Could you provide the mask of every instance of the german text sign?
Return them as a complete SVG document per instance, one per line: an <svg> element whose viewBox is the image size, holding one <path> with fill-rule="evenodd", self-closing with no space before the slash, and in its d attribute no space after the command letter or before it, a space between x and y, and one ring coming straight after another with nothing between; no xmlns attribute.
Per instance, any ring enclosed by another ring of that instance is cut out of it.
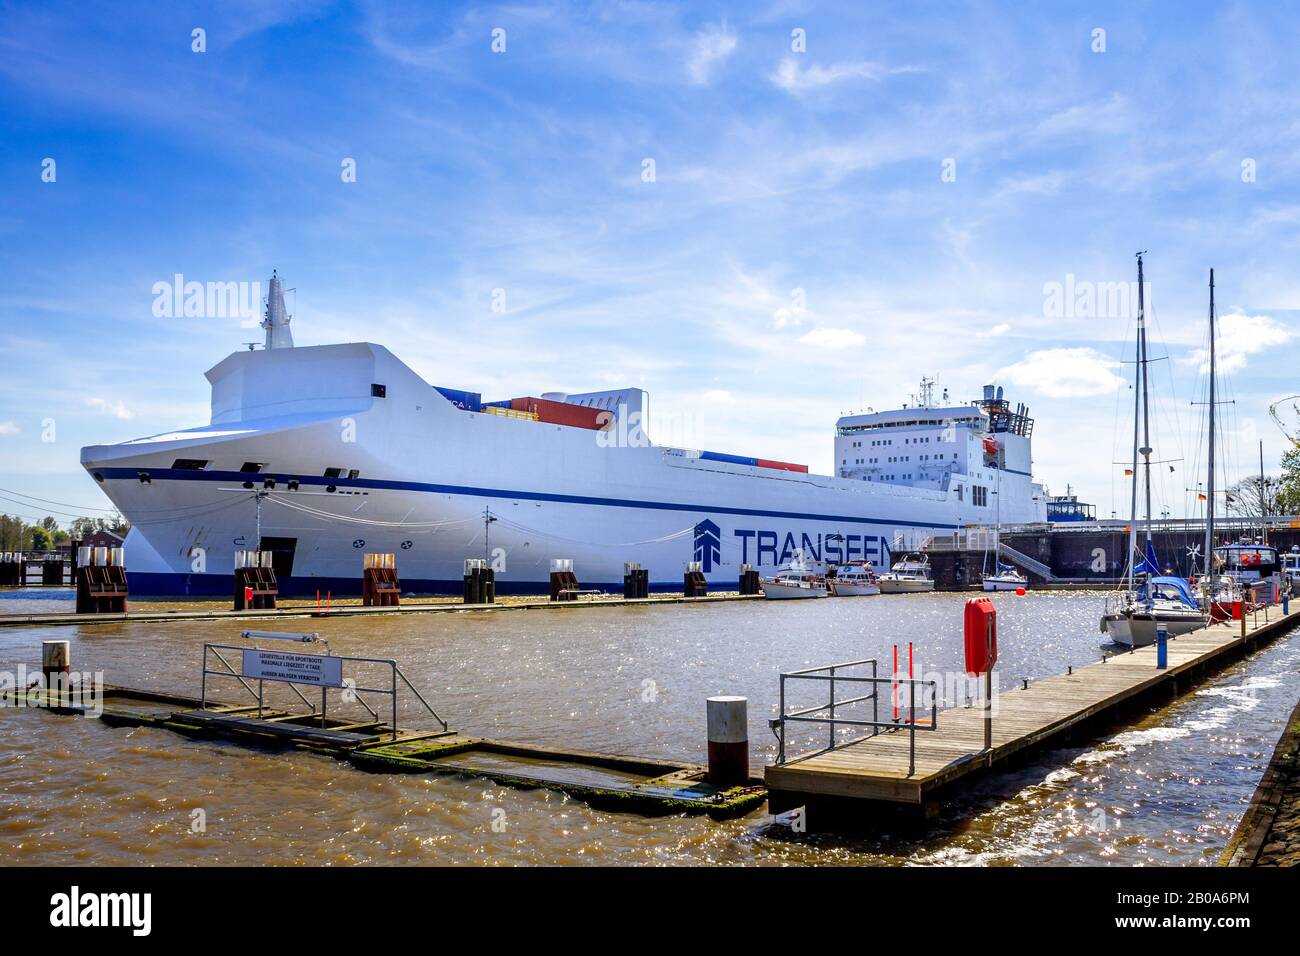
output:
<svg viewBox="0 0 1300 956"><path fill-rule="evenodd" d="M307 684L325 687L342 687L342 658L320 655L253 649L242 649L242 666L243 676L253 679Z"/></svg>

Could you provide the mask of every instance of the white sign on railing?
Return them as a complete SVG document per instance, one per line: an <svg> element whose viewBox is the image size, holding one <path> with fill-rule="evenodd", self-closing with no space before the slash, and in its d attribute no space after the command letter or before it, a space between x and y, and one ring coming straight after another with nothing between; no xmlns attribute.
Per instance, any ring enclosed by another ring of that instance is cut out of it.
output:
<svg viewBox="0 0 1300 956"><path fill-rule="evenodd" d="M263 650L249 648L242 651L242 676L253 679L297 683L326 687L342 687L342 658L322 655Z"/></svg>

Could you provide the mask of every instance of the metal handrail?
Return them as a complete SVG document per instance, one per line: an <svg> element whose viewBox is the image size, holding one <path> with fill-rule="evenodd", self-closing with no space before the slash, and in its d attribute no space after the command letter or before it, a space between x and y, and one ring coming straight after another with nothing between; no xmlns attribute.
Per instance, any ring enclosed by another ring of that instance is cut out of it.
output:
<svg viewBox="0 0 1300 956"><path fill-rule="evenodd" d="M449 725L433 708L400 668L394 659L334 656L343 663L384 665L390 669L389 687L344 686L377 722L379 718L378 711L362 697L362 692L388 696L391 702L391 730L394 741L398 736L398 691L399 681L406 686L424 708L437 722L444 732L449 730ZM259 719L264 711L264 680L257 678L255 691L249 678L234 669L220 651L264 650L256 645L229 645L205 643L201 673L201 708L207 710L207 686L209 677L234 678L257 702ZM309 716L319 716L321 726L326 727L329 686L320 686L321 698L319 709L299 691L295 681L274 681L287 687L311 710ZM209 651L224 666L224 670L209 668Z"/></svg>
<svg viewBox="0 0 1300 956"><path fill-rule="evenodd" d="M937 731L937 682L896 677L878 677L878 659L864 659L781 673L779 677L780 715L768 722L778 741L777 766L785 764L785 725L789 722L824 723L829 724L829 740L823 753L875 736L881 730L899 730L905 725L909 732L909 777L915 772L915 734L917 729ZM792 711L786 709L786 680L803 680L822 681L828 683L828 702ZM907 685L909 693L908 719L902 723L898 719L883 722L879 718L879 698L877 688L879 684L888 684L895 688ZM836 709L868 701L872 701L873 718L869 720L837 716ZM930 690L930 715L928 723L918 724L915 718L917 686ZM871 685L870 693L839 700L835 699L836 682ZM870 727L872 733L841 742L836 741L836 725ZM871 677L838 673L846 668L871 666ZM828 712L829 716L816 716Z"/></svg>

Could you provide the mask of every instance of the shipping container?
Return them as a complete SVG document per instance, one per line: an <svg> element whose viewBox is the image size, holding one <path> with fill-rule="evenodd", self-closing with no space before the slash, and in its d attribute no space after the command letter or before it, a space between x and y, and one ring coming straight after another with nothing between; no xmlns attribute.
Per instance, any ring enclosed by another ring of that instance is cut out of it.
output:
<svg viewBox="0 0 1300 956"><path fill-rule="evenodd" d="M485 414L522 420L538 421L538 413L512 409L508 405L492 404L483 405L482 412Z"/></svg>
<svg viewBox="0 0 1300 956"><path fill-rule="evenodd" d="M800 473L808 473L808 466L797 464L770 460L758 459L757 463L759 467L782 470Z"/></svg>
<svg viewBox="0 0 1300 956"><path fill-rule="evenodd" d="M754 466L758 465L758 459L750 457L739 456L708 451L700 452L700 459L743 465Z"/></svg>
<svg viewBox="0 0 1300 956"><path fill-rule="evenodd" d="M512 405L510 400L505 400L501 401L496 401L483 403L483 408L492 407L510 409Z"/></svg>
<svg viewBox="0 0 1300 956"><path fill-rule="evenodd" d="M512 398L511 407L516 410L536 413L540 421L555 424L597 430L607 427L608 416L599 409L532 397Z"/></svg>
<svg viewBox="0 0 1300 956"><path fill-rule="evenodd" d="M477 412L481 411L482 405L481 394L463 390L435 386L435 390L455 406L464 410Z"/></svg>

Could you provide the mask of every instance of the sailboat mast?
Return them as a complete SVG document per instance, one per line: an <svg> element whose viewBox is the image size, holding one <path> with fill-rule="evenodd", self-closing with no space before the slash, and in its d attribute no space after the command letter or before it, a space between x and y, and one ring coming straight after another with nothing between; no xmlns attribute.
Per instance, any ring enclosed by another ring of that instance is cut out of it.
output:
<svg viewBox="0 0 1300 956"><path fill-rule="evenodd" d="M1149 418L1149 366L1147 356L1144 298L1143 262L1139 256L1139 270L1138 307L1139 315L1138 326L1141 354L1140 364L1142 389L1143 429L1143 445L1141 452L1143 460L1145 499L1145 540L1149 546L1152 539L1151 476L1151 452ZM1144 551L1144 557L1151 550L1148 546Z"/></svg>
<svg viewBox="0 0 1300 956"><path fill-rule="evenodd" d="M1137 479L1139 448L1139 427L1141 404L1141 377L1143 309L1140 303L1136 322L1138 331L1137 362L1135 369L1133 455L1130 522L1129 537L1128 585L1132 590L1137 550ZM1138 256L1139 300L1141 304L1141 287L1143 271L1142 252Z"/></svg>
<svg viewBox="0 0 1300 956"><path fill-rule="evenodd" d="M1205 573L1208 579L1213 573L1213 557L1215 502L1215 483L1216 395L1216 346L1214 282L1214 272L1211 268L1209 285L1210 293L1209 326L1209 391L1207 492L1205 546Z"/></svg>

